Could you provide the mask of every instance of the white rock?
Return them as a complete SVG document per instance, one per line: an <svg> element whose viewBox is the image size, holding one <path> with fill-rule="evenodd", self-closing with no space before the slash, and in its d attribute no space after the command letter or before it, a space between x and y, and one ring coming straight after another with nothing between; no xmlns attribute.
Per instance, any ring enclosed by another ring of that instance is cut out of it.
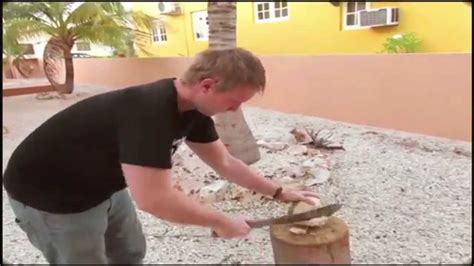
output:
<svg viewBox="0 0 474 266"><path fill-rule="evenodd" d="M270 143L269 148L273 150L282 150L288 147L289 145L287 143L281 142L273 142L275 143Z"/></svg>
<svg viewBox="0 0 474 266"><path fill-rule="evenodd" d="M306 172L302 167L294 166L289 166L285 168L284 167L283 173L288 176L293 177L301 177L305 175L306 173Z"/></svg>
<svg viewBox="0 0 474 266"><path fill-rule="evenodd" d="M295 138L292 134L289 134L285 135L282 139L282 141L291 145L293 145L297 144L297 140Z"/></svg>
<svg viewBox="0 0 474 266"><path fill-rule="evenodd" d="M201 201L207 203L211 203L223 200L227 191L229 187L229 183L227 181L223 180L218 180L211 184L201 188L199 193L199 197Z"/></svg>
<svg viewBox="0 0 474 266"><path fill-rule="evenodd" d="M279 132L279 133L264 137L263 140L267 142L267 143L278 142L283 142L289 144L297 144L297 142L295 138L291 133L287 132Z"/></svg>
<svg viewBox="0 0 474 266"><path fill-rule="evenodd" d="M290 183L286 184L282 184L282 187L285 189L294 189L301 190L305 188L305 186L300 182L295 180L295 182Z"/></svg>
<svg viewBox="0 0 474 266"><path fill-rule="evenodd" d="M255 198L255 196L252 191L243 187L239 186L235 184L232 184L230 199L234 200L238 200L240 202L244 203L244 204L251 201Z"/></svg>
<svg viewBox="0 0 474 266"><path fill-rule="evenodd" d="M288 176L285 176L280 179L278 180L283 184L287 184L295 182L296 181L292 178Z"/></svg>
<svg viewBox="0 0 474 266"><path fill-rule="evenodd" d="M330 175L330 171L324 168L314 168L307 171L308 179L305 183L305 186L311 186L316 184L320 184L325 182L329 179Z"/></svg>
<svg viewBox="0 0 474 266"><path fill-rule="evenodd" d="M320 156L322 155L320 151L316 149L312 148L308 148L307 150L307 154L310 156Z"/></svg>
<svg viewBox="0 0 474 266"><path fill-rule="evenodd" d="M301 166L304 168L309 169L318 167L322 167L327 168L328 162L324 159L317 157L306 160L306 161L303 162Z"/></svg>
<svg viewBox="0 0 474 266"><path fill-rule="evenodd" d="M287 150L288 153L292 155L302 155L306 153L307 153L307 147L303 145L291 145Z"/></svg>
<svg viewBox="0 0 474 266"><path fill-rule="evenodd" d="M41 100L48 100L56 98L56 95L51 94L53 93L44 92L42 93L38 93L35 97L36 99Z"/></svg>
<svg viewBox="0 0 474 266"><path fill-rule="evenodd" d="M277 151L285 149L287 146L288 148L288 144L287 144L283 142L269 142L271 143L264 141L266 140L260 140L256 143L261 147L263 147L273 151Z"/></svg>
<svg viewBox="0 0 474 266"><path fill-rule="evenodd" d="M336 164L336 160L334 159L328 158L327 161L327 167L325 168L329 169L333 169Z"/></svg>

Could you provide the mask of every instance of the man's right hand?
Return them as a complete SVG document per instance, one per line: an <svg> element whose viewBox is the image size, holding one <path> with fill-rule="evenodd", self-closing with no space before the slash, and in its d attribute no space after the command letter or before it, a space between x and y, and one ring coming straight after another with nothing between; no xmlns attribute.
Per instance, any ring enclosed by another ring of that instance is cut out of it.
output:
<svg viewBox="0 0 474 266"><path fill-rule="evenodd" d="M122 163L122 169L131 194L137 205L140 209L157 217L168 221L177 223L210 227L215 231L218 237L226 238L243 237L247 235L251 228L243 218L231 217L222 212L211 209L190 198L184 193L173 187L173 183L171 177L171 169L162 169Z"/></svg>
<svg viewBox="0 0 474 266"><path fill-rule="evenodd" d="M218 237L230 239L228 238L242 238L246 236L250 232L251 228L247 223L245 219L238 217L234 217L230 218L226 217L224 220L217 225L212 228L213 232L215 232L216 233Z"/></svg>

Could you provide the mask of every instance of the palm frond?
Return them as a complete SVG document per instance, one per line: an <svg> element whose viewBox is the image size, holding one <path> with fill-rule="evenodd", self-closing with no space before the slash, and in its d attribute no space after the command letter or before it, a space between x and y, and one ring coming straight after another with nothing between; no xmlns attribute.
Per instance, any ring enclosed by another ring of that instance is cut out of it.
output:
<svg viewBox="0 0 474 266"><path fill-rule="evenodd" d="M119 2L101 2L100 5L103 10L107 13L109 14L113 14L119 16L124 16L126 13L125 9L121 3Z"/></svg>
<svg viewBox="0 0 474 266"><path fill-rule="evenodd" d="M58 17L54 15L54 13L52 9L51 8L51 2L37 2L33 4L29 3L24 3L26 8L23 12L25 12L25 16L28 16L28 14L43 18L44 20L48 21L52 24L50 25L57 26L58 28L59 24Z"/></svg>
<svg viewBox="0 0 474 266"><path fill-rule="evenodd" d="M51 16L57 21L59 26L65 28L66 24L65 26L64 16L66 15L66 5L69 3L65 2L52 2L49 4L49 8ZM69 9L71 4L69 4Z"/></svg>
<svg viewBox="0 0 474 266"><path fill-rule="evenodd" d="M143 29L148 31L152 29L154 25L154 21L158 18L149 15L141 11L132 11L131 14L132 20L137 30L138 29Z"/></svg>
<svg viewBox="0 0 474 266"><path fill-rule="evenodd" d="M82 4L72 11L67 18L66 17L65 23L72 26L77 25L91 21L96 17L99 15L99 4L95 2L87 2Z"/></svg>
<svg viewBox="0 0 474 266"><path fill-rule="evenodd" d="M42 9L44 8L44 4L36 2L37 3L20 3L16 2L14 3L9 3L4 5L3 10L3 19L6 21L14 20L17 19L32 20L43 23L52 27L53 23L43 14Z"/></svg>
<svg viewBox="0 0 474 266"><path fill-rule="evenodd" d="M107 45L117 49L125 46L128 39L128 31L115 25L103 25L91 27L87 25L76 26L73 30L75 36L76 36L75 40L82 40L97 44Z"/></svg>
<svg viewBox="0 0 474 266"><path fill-rule="evenodd" d="M58 29L50 26L43 23L31 20L25 19L17 19L8 22L4 24L4 30L16 34L18 39L23 38L28 39L33 38L37 38L42 36L45 34L53 36L58 34Z"/></svg>
<svg viewBox="0 0 474 266"><path fill-rule="evenodd" d="M42 3L38 2L34 3L22 2L13 2L9 3L6 3L3 7L3 19L7 20L16 19L24 19L29 17L32 15L37 16L41 14L41 9Z"/></svg>
<svg viewBox="0 0 474 266"><path fill-rule="evenodd" d="M63 2L64 4L64 11L63 15L68 15L72 12L74 5L77 2Z"/></svg>
<svg viewBox="0 0 474 266"><path fill-rule="evenodd" d="M3 35L2 44L2 53L8 56L18 56L22 54L23 50L21 46L18 42L18 35L10 30L6 30L8 31L4 31Z"/></svg>

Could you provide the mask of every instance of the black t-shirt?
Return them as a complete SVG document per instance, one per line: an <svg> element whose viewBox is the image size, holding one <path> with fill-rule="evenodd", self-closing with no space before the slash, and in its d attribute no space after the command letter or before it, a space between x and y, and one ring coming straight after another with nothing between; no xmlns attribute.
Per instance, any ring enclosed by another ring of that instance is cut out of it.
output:
<svg viewBox="0 0 474 266"><path fill-rule="evenodd" d="M125 163L144 166L168 169L172 167L172 154L176 149L176 144L185 139L194 142L208 143L218 139L213 119L195 110L179 113L177 106L177 93L172 78L147 84L105 93L87 98L57 113L29 135L17 148L12 155L5 171L3 181L5 188L11 197L37 209L55 213L67 213L80 212L95 206L126 186L120 163Z"/></svg>

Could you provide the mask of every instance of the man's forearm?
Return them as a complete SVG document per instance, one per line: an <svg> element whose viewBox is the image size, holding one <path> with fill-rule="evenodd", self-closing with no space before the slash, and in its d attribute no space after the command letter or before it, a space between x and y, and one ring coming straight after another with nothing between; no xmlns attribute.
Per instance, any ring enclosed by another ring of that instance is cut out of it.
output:
<svg viewBox="0 0 474 266"><path fill-rule="evenodd" d="M222 170L219 174L227 178L232 182L249 189L265 195L273 195L280 185L266 178L261 175L256 171L238 159L231 157L231 158L227 168Z"/></svg>
<svg viewBox="0 0 474 266"><path fill-rule="evenodd" d="M145 211L160 218L171 222L196 225L210 227L214 227L222 223L227 217L222 213L211 209L197 202L178 190L173 189L173 190L165 193L159 196L159 200L151 204Z"/></svg>

